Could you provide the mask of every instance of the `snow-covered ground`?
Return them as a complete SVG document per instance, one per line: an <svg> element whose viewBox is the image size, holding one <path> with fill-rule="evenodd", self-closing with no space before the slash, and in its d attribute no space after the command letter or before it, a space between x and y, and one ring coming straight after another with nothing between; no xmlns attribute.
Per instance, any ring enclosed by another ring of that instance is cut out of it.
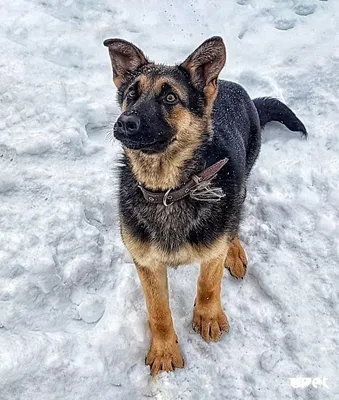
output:
<svg viewBox="0 0 339 400"><path fill-rule="evenodd" d="M11 0L0 4L0 400L102 400L155 398L160 399L302 399L339 400L338 370L339 360L339 228L339 1L309 0L140 1L80 0ZM249 259L248 274L242 282L234 281L226 271L224 275L222 301L232 329L219 343L207 344L192 330L191 323L197 265L169 271L171 303L175 326L186 363L185 369L151 379L143 358L150 342L144 301L134 267L120 240L117 213L115 167L120 148L117 143L110 144L105 138L118 114L107 49L101 45L106 37L120 37L134 42L154 60L171 63L182 60L206 38L218 34L226 40L228 61L221 77L242 83L252 96L265 95L277 96L291 106L309 129L308 142L275 123L266 128L261 155L251 177L241 234ZM326 387L292 388L292 377L327 377Z"/></svg>

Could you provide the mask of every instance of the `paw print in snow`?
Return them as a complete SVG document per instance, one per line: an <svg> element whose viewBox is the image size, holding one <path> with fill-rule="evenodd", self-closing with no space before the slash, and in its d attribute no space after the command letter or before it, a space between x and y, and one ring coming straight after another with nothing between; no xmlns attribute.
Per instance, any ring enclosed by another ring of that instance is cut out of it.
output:
<svg viewBox="0 0 339 400"><path fill-rule="evenodd" d="M295 13L298 15L303 16L307 16L313 14L315 11L317 6L315 2L313 1L298 1L294 8Z"/></svg>

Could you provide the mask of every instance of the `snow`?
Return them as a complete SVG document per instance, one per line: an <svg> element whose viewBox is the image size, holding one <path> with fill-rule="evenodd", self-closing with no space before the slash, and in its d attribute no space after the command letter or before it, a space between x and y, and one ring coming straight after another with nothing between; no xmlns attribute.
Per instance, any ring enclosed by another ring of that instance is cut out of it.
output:
<svg viewBox="0 0 339 400"><path fill-rule="evenodd" d="M154 398L159 399L339 399L337 368L339 364L339 297L338 280L339 240L338 227L339 205L339 143L338 139L339 91L339 3L334 1L300 0L155 1L14 0L0 5L0 228L0 400L97 400ZM226 271L223 280L222 302L230 323L230 333L216 343L207 344L192 330L191 323L197 265L169 271L171 306L176 330L185 360L185 369L151 379L143 360L150 342L144 301L134 267L120 239L116 195L116 169L120 146L105 140L118 114L107 49L102 46L103 38L119 37L135 42L152 58L160 62L173 63L182 60L205 39L216 34L224 36L229 59L221 77L241 83L253 97L265 95L277 96L288 104L306 124L311 137L306 141L277 124L270 124L264 133L262 152L250 179L241 236L249 259L248 275L240 282L233 280ZM328 387L293 388L289 380L294 377L326 377Z"/></svg>

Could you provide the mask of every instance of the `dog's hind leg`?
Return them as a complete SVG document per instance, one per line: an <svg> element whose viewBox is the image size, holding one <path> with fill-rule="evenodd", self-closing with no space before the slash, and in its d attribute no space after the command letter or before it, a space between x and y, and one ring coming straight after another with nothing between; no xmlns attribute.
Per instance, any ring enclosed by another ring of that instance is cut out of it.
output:
<svg viewBox="0 0 339 400"><path fill-rule="evenodd" d="M225 257L223 256L215 260L201 263L200 273L197 286L197 294L194 306L193 317L193 327L207 342L214 341L219 339L223 331L228 332L228 322L225 314L222 309L220 296L221 290L221 285L224 267Z"/></svg>
<svg viewBox="0 0 339 400"><path fill-rule="evenodd" d="M176 333L175 333L169 305L167 278L167 269L165 266L149 267L144 267L136 262L137 271L141 282L145 297L149 316L149 322L151 333L151 345L145 361L150 367L152 376L156 375L160 370L167 371L171 371L176 367L181 369L184 365L184 361L179 349Z"/></svg>
<svg viewBox="0 0 339 400"><path fill-rule="evenodd" d="M230 274L237 279L241 279L245 276L247 267L247 260L246 255L242 247L238 237L235 237L230 244L227 255L226 259L226 263L225 267L229 269Z"/></svg>

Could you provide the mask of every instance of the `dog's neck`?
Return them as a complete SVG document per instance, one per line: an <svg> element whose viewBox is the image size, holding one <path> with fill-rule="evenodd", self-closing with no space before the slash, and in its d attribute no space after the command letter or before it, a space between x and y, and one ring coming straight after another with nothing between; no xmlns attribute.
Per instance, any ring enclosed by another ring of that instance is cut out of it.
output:
<svg viewBox="0 0 339 400"><path fill-rule="evenodd" d="M124 151L129 163L132 172L137 182L147 189L154 191L164 191L177 188L188 181L193 173L198 172L204 167L204 158L203 154L206 143L212 140L213 136L213 130L210 121L206 118L204 122L205 126L202 129L201 125L190 121L190 129L181 132L180 139L171 144L171 147L162 153L152 154L148 154L138 151L125 148Z"/></svg>
<svg viewBox="0 0 339 400"><path fill-rule="evenodd" d="M146 188L153 191L165 191L169 189L174 189L187 180L190 176L193 165L197 163L196 160L192 160L194 150L188 148L183 150L176 156L164 153L160 155L158 154L153 155L145 154L140 151L136 151L125 149L125 153L129 161L130 167L137 181Z"/></svg>

